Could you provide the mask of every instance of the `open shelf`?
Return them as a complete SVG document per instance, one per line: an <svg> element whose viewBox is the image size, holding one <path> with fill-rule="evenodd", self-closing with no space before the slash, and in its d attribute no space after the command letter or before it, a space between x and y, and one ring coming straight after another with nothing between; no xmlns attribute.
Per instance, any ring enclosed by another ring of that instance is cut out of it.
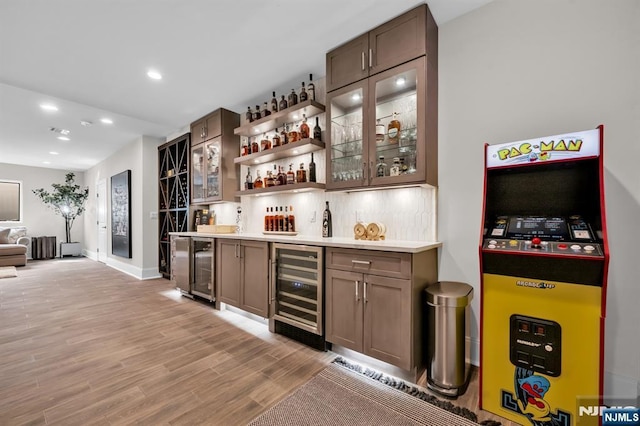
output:
<svg viewBox="0 0 640 426"><path fill-rule="evenodd" d="M311 138L304 139L267 150L235 158L233 163L249 166L277 160L280 159L304 154L320 150L325 148L324 142Z"/></svg>
<svg viewBox="0 0 640 426"><path fill-rule="evenodd" d="M325 187L325 183L311 182L303 182L305 183L300 183L284 185L279 185L266 188L253 189L249 190L236 191L235 196L257 196L275 193L292 193L296 192L319 191L324 191Z"/></svg>
<svg viewBox="0 0 640 426"><path fill-rule="evenodd" d="M308 100L274 113L268 116L246 124L234 129L234 134L242 136L253 136L261 134L276 128L281 127L285 124L302 120L304 113L308 119L313 116L321 113L325 111L325 106L313 100Z"/></svg>

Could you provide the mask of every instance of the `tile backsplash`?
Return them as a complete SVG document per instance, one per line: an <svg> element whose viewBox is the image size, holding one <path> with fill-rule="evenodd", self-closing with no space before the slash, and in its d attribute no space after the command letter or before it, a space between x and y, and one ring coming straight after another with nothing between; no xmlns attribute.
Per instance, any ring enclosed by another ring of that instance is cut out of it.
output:
<svg viewBox="0 0 640 426"><path fill-rule="evenodd" d="M366 222L381 222L387 226L386 239L418 241L436 241L436 189L429 187L410 187L408 188L384 189L356 192L330 192L316 191L287 194L276 194L257 197L242 197L241 203L227 203L213 204L209 207L216 212L217 224L237 224L237 207L242 208L241 223L243 232L254 233L262 232L266 207L293 206L297 230L302 235L321 235L322 214L325 208L325 201L329 201L332 217L333 237L352 237L354 224L359 220Z"/></svg>

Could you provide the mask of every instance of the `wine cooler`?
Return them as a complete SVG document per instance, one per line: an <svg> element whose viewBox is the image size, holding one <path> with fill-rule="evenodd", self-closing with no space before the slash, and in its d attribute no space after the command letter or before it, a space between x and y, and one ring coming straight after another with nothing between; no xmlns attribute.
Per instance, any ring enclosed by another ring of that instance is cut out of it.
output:
<svg viewBox="0 0 640 426"><path fill-rule="evenodd" d="M324 281L323 248L299 245L283 244L272 244L272 278L271 285L272 319L277 323L285 324L319 336L323 336L323 299ZM290 327L276 326L276 330L292 329Z"/></svg>

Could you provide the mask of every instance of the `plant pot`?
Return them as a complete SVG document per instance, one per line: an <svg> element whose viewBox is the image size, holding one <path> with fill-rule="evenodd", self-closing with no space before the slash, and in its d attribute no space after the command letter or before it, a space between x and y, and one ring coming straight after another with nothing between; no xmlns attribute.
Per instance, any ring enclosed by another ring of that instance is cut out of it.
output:
<svg viewBox="0 0 640 426"><path fill-rule="evenodd" d="M69 243L60 243L60 257L73 256L80 256L81 254L81 243L77 242L73 242Z"/></svg>

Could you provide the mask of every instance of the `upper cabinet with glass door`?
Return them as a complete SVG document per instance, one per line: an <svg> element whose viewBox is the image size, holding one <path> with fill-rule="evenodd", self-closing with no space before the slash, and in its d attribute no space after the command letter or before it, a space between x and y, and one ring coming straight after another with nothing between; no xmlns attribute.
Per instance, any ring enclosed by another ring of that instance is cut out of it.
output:
<svg viewBox="0 0 640 426"><path fill-rule="evenodd" d="M235 194L239 178L239 169L235 166L233 159L239 149L240 139L233 131L239 124L240 115L225 109L219 109L191 124L191 132L197 136L191 140L191 204L205 204L222 201L236 201Z"/></svg>
<svg viewBox="0 0 640 426"><path fill-rule="evenodd" d="M340 87L327 93L328 115L329 119L327 159L327 190L333 190L419 184L437 185L437 26L425 4L368 32L370 44L378 47L362 54L370 57L369 76L347 85L340 83L335 71L341 69L341 52L350 50L345 48L354 44L355 40L335 49L327 54L327 86ZM393 40L398 42L396 55L392 54ZM369 62L361 58L363 68Z"/></svg>

